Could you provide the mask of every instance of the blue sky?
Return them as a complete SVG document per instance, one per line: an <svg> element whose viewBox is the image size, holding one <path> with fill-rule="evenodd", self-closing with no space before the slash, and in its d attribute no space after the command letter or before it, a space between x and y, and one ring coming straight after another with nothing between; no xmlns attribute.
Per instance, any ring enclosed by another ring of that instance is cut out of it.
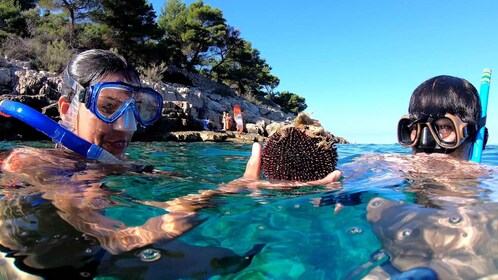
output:
<svg viewBox="0 0 498 280"><path fill-rule="evenodd" d="M280 79L279 91L288 90L306 98L307 112L313 112L312 116L321 121L324 128L355 143L374 143L383 144L396 143L396 125L400 117L407 113L409 100L412 92L420 83L431 77L444 74L465 78L479 90L482 70L488 68L494 70L491 81L487 126L490 131L489 144L498 144L498 1L490 0L437 0L385 0L328 1L262 0L204 0L205 4L221 10L228 23L241 31L241 37L252 43L272 68L272 74ZM166 0L153 0L152 2L158 16ZM184 1L189 4L195 1Z"/></svg>

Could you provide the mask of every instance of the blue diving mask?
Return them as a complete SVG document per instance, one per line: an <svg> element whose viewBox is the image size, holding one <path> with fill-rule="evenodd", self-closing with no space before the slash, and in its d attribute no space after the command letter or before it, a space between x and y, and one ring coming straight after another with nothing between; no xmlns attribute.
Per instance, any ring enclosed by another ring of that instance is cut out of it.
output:
<svg viewBox="0 0 498 280"><path fill-rule="evenodd" d="M119 119L123 123L122 127L127 127L129 122L134 121L132 116L143 126L151 125L161 117L163 101L162 96L157 92L150 88L138 87L119 81L114 82L106 82L98 83L89 87L84 93L79 95L79 101L85 104L86 108L92 112L97 117L104 122L110 124L115 122Z"/></svg>

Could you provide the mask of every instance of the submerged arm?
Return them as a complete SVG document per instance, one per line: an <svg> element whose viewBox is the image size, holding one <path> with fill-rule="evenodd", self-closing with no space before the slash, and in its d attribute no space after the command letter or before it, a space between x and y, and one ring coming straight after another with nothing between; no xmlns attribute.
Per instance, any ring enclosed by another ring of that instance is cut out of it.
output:
<svg viewBox="0 0 498 280"><path fill-rule="evenodd" d="M96 237L99 241L102 247L111 253L116 254L145 246L160 240L169 240L177 237L202 222L195 218L195 211L186 211L177 207L170 208L167 203L162 204L167 213L160 216L153 217L147 220L143 225L137 226L127 226L121 221L105 216L105 209L116 205L109 197L109 194L98 185L83 188L80 192L74 192L68 193L60 192L53 195L53 203L59 210L59 215L78 230L89 235Z"/></svg>
<svg viewBox="0 0 498 280"><path fill-rule="evenodd" d="M189 194L185 196L177 198L167 202L147 202L146 204L153 206L162 208L167 207L177 212L194 212L201 208L205 208L211 200L211 196L222 195L238 193L249 191L255 196L259 195L259 189L283 190L314 186L323 186L328 190L341 188L342 184L338 180L342 177L342 172L338 170L331 172L324 178L318 180L305 182L293 181L271 181L261 180L261 147L258 143L254 143L252 149L252 153L250 158L247 163L245 172L242 178L237 179L229 183L220 185L218 189L210 190L202 190L195 194Z"/></svg>
<svg viewBox="0 0 498 280"><path fill-rule="evenodd" d="M99 177L109 175L104 171L109 171L109 168L94 170L85 169L85 174L73 174L72 179L73 183L61 182L51 186L47 185L43 186L45 198L50 199L59 210L59 215L78 230L89 235L96 237L105 249L114 254L135 249L163 240L174 239L202 222L196 215L198 209L205 208L213 195L259 190L260 188L273 189L284 189L302 186L317 186L336 187L341 185L335 182L341 177L341 171L334 171L323 179L309 182L292 182L286 181L272 182L260 180L261 162L261 148L260 144L255 144L249 161L244 176L227 184L223 184L217 190L204 190L197 194L192 194L165 202L137 202L145 205L149 205L163 209L168 213L148 219L144 224L137 226L128 226L121 221L112 218L105 215L105 209L117 205L112 199L109 191L100 187ZM39 167L32 164L25 165L22 169L16 165L18 161L10 161L18 170L24 169L30 172L35 172ZM60 160L52 164L60 169L61 164ZM27 161L17 158L25 164L32 161ZM47 159L43 158L46 165Z"/></svg>

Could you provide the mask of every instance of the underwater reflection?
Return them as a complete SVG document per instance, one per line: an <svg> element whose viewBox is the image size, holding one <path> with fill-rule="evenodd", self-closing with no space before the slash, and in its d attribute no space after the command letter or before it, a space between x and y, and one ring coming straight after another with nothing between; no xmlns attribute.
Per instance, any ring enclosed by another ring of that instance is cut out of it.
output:
<svg viewBox="0 0 498 280"><path fill-rule="evenodd" d="M369 170L371 182L388 173L390 180L403 180L403 184L399 184L392 190L405 194L403 199L384 198L378 195L368 200L366 217L382 245L382 249L388 257L380 263L375 265L365 278L370 279L386 278L400 276L404 272L420 270L424 272L431 271L436 273L439 279L473 279L498 273L498 202L492 199L493 190L479 182L484 178L492 178L496 168L442 157L402 155L367 155L358 159L347 168ZM351 184L366 182L352 178ZM353 271L351 275L359 275L358 271Z"/></svg>
<svg viewBox="0 0 498 280"><path fill-rule="evenodd" d="M150 181L149 187L153 187L155 182L161 183L166 178L176 176L171 172L146 173L121 166L103 164L83 159L69 152L58 150L44 150L43 154L36 149L22 148L0 156L1 159L12 159L4 161L0 175L0 251L4 252L3 264L13 259L16 269L48 279L64 276L87 279L97 276L119 277L129 279L202 278L236 272L250 265L253 256L261 251L264 245L256 244L244 254L238 254L229 249L215 246L195 246L187 244L176 238L205 221L196 210L206 206L208 202L186 198L180 199L176 198L166 202L141 200L116 188L109 188L106 184L113 175L144 176ZM0 279L20 278L20 274L3 265L0 269Z"/></svg>

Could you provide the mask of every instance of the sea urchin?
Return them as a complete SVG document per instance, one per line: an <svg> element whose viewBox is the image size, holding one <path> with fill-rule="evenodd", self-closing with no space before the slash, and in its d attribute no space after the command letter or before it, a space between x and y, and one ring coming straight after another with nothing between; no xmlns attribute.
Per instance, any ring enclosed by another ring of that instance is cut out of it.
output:
<svg viewBox="0 0 498 280"><path fill-rule="evenodd" d="M294 124L282 126L272 133L266 141L262 151L263 169L264 176L270 179L300 181L310 181L322 179L328 174L335 170L337 162L337 152L333 135L323 129L318 121L311 119L307 114L300 114L294 122Z"/></svg>

